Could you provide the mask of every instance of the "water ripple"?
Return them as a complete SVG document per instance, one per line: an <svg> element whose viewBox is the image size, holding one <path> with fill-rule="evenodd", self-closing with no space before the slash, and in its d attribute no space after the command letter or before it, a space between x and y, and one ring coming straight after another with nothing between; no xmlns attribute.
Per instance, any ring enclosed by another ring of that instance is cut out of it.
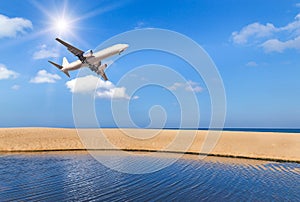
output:
<svg viewBox="0 0 300 202"><path fill-rule="evenodd" d="M297 201L300 197L300 164L286 163L264 162L247 160L241 163L235 160L228 163L218 157L210 160L200 160L189 158L180 159L170 166L154 173L144 174L125 174L107 168L99 163L88 154L63 154L49 155L42 154L28 155L21 154L0 156L0 201L80 201L161 201L165 200L172 201L181 201L185 200L194 201L204 200L215 201L258 201L262 200L273 201ZM100 157L114 161L115 166L124 166L124 162L132 161L142 165L147 161L161 163L162 159L151 159L145 156L133 160L131 156L114 156L107 153Z"/></svg>

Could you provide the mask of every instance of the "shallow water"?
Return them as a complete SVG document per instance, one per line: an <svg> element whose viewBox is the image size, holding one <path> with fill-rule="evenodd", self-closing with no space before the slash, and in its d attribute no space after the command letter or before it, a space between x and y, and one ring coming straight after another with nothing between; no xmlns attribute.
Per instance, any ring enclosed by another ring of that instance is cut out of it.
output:
<svg viewBox="0 0 300 202"><path fill-rule="evenodd" d="M32 154L0 154L0 201L23 201L27 200L36 201L120 201L151 201L155 200L180 201L197 201L201 200L218 201L300 201L300 164L292 163L281 163L261 161L243 160L211 157L205 160L200 160L191 155L187 155L170 166L157 172L146 174L125 174L107 168L86 153L36 153ZM102 158L118 159L120 164L130 160L130 156L120 156L116 157L106 152ZM147 161L151 157L143 156L143 161Z"/></svg>

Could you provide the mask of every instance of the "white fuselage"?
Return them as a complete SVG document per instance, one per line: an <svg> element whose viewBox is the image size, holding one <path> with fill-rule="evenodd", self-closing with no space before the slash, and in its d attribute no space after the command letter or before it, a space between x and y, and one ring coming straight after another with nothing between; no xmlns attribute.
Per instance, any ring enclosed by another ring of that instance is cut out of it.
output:
<svg viewBox="0 0 300 202"><path fill-rule="evenodd" d="M128 48L128 45L126 44L117 44L92 54L88 54L86 55L86 59L84 63L81 62L83 61L77 60L68 64L64 64L62 69L60 70L65 71L70 71L79 69L79 68L91 65L94 65L99 66L101 60L105 59L114 55L119 54Z"/></svg>

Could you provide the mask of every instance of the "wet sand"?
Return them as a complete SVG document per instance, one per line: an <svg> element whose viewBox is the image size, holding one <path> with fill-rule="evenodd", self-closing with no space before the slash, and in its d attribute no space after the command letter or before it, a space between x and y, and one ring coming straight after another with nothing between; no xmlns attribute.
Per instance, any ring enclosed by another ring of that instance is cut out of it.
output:
<svg viewBox="0 0 300 202"><path fill-rule="evenodd" d="M179 152L183 152L193 154L208 154L214 156L232 157L271 160L300 162L300 134L294 133L253 132L239 132L223 131L218 134L216 131L196 130L164 130L142 129L82 129L78 130L74 129L48 128L0 128L0 152L18 152L51 151L73 151L90 149L95 150L111 150L144 151Z"/></svg>

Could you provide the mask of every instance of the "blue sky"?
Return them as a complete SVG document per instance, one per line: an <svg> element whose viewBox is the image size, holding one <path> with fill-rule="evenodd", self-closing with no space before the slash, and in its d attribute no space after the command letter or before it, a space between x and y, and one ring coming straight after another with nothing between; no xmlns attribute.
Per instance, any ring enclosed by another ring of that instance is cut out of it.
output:
<svg viewBox="0 0 300 202"><path fill-rule="evenodd" d="M260 1L256 0L246 1L233 0L215 1L208 0L188 1L127 0L123 1L51 1L25 1L12 0L0 2L0 107L0 127L21 127L25 126L58 127L74 127L72 108L72 85L76 80L77 72L71 72L71 78L68 78L48 63L49 59L61 64L62 57L66 56L70 61L77 59L54 40L58 36L84 50L93 49L106 40L118 34L135 29L148 28L159 28L172 30L185 35L200 44L213 60L223 80L226 92L227 108L225 127L275 127L300 128L300 120L300 1L272 0ZM210 120L210 96L202 79L194 73L187 63L172 55L153 51L144 51L128 55L110 66L106 71L111 83L103 83L104 87L100 88L96 97L95 105L98 121L102 127L114 127L115 125L111 109L111 90L118 89L122 91L120 99L127 99L126 86L117 86L118 82L123 75L140 65L159 64L168 66L183 76L190 83L181 83L176 86L196 94L198 100L201 119L199 127L208 127ZM155 86L148 86L135 93L136 98L130 101L130 115L137 126L146 127L151 123L148 114L152 106L161 105L168 116L165 127L178 127L180 120L180 108L171 92L175 87L166 90ZM159 123L161 116L157 115L154 121ZM65 25L60 21L65 18ZM95 78L94 74L88 82Z"/></svg>

